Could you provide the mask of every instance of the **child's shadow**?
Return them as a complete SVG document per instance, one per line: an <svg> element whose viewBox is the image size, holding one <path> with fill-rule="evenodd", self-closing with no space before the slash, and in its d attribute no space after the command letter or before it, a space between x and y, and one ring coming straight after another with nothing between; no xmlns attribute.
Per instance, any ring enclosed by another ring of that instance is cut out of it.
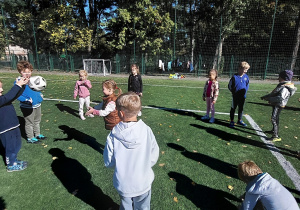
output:
<svg viewBox="0 0 300 210"><path fill-rule="evenodd" d="M237 168L236 166L206 155L200 153L196 153L188 151L182 146L172 143L168 143L167 146L169 146L171 148L181 152L181 154L188 158L201 163L204 164L212 169L224 174L225 175L238 179L237 172Z"/></svg>
<svg viewBox="0 0 300 210"><path fill-rule="evenodd" d="M201 117L203 117L199 115L194 112L186 110L182 110L174 108L158 107L160 106L151 105L149 105L147 106L155 108L166 111L176 114L178 114L184 116L188 116L193 117L197 120L201 120Z"/></svg>
<svg viewBox="0 0 300 210"><path fill-rule="evenodd" d="M65 138L57 138L53 140L56 141L69 141L74 139L75 140L83 144L85 144L89 146L95 150L103 154L104 145L98 143L95 138L80 131L74 128L72 128L66 125L57 126L62 130L63 134L67 134L67 137Z"/></svg>
<svg viewBox="0 0 300 210"><path fill-rule="evenodd" d="M229 193L221 190L213 189L209 187L195 183L190 178L183 174L171 171L168 174L170 178L176 182L176 189L177 193L183 195L188 199L192 201L198 208L202 209L227 210L236 209L238 208L229 201L229 200L241 202L241 200Z"/></svg>
<svg viewBox="0 0 300 210"><path fill-rule="evenodd" d="M6 209L6 205L4 200L1 196L0 199L0 210L5 210Z"/></svg>
<svg viewBox="0 0 300 210"><path fill-rule="evenodd" d="M19 129L20 127L21 136L22 138L27 139L27 137L25 131L25 119L23 117L19 116L18 115L18 119L20 124Z"/></svg>
<svg viewBox="0 0 300 210"><path fill-rule="evenodd" d="M65 111L70 114L76 117L79 117L78 110L76 110L68 106L65 106L64 104L58 103L60 104L55 104L55 105L61 112L65 112Z"/></svg>
<svg viewBox="0 0 300 210"><path fill-rule="evenodd" d="M110 197L103 193L103 191L91 181L91 175L83 165L75 159L69 158L65 156L65 152L58 148L53 148L48 151L53 157L53 161L51 167L53 172L61 182L68 191L71 194L82 200L82 201L91 206L95 209L118 209L119 207Z"/></svg>

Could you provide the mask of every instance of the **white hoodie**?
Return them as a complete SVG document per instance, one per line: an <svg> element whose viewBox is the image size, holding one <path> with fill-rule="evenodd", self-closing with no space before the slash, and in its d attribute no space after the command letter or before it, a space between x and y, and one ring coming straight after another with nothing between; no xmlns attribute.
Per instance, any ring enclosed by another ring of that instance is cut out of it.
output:
<svg viewBox="0 0 300 210"><path fill-rule="evenodd" d="M145 124L141 119L137 122L132 122L126 123L122 122L118 123L108 135L103 155L105 166L111 168L115 168L113 179L114 186L122 197L135 197L145 193L151 189L151 185L154 179L154 173L152 168L157 162L159 155L159 148L154 135L150 127Z"/></svg>

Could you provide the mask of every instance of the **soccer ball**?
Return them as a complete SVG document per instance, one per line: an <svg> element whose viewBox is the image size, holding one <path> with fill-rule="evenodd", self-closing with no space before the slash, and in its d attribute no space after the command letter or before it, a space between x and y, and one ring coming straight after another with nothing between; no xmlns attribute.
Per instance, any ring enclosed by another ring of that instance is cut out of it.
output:
<svg viewBox="0 0 300 210"><path fill-rule="evenodd" d="M30 77L29 82L28 84L30 88L36 91L41 91L45 89L46 85L46 81L43 77L39 76L32 76L34 77Z"/></svg>

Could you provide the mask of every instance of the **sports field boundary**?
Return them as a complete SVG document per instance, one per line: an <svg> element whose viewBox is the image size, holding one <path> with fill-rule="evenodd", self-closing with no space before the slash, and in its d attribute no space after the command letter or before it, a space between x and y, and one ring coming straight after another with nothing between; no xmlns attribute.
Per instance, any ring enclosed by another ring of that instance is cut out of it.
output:
<svg viewBox="0 0 300 210"><path fill-rule="evenodd" d="M260 137L271 153L278 161L286 173L287 175L292 181L297 190L300 192L300 176L290 162L286 160L284 156L280 153L280 150L276 147L272 141L268 141L265 139L266 135L253 119L250 115L244 115L244 116L250 124L252 127ZM162 107L158 107L142 106L142 108L147 109L166 110L186 112L202 113L206 113L206 111L197 110L183 109L168 108ZM78 101L74 100L58 99L44 98L44 100L49 101L70 102L74 103L78 103ZM214 113L216 114L225 115L229 115L229 113L219 112ZM95 102L91 102L91 104L100 104Z"/></svg>

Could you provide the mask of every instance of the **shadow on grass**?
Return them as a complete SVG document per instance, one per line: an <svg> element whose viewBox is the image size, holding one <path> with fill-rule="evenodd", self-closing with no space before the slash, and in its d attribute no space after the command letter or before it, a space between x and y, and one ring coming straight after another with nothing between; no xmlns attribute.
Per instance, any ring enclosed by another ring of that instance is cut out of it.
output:
<svg viewBox="0 0 300 210"><path fill-rule="evenodd" d="M297 152L284 148L280 147L277 147L273 144L265 144L264 142L260 141L253 140L248 138L230 133L224 131L219 129L213 128L209 128L199 125L195 124L191 124L191 126L192 126L199 129L203 129L207 131L209 133L216 136L221 139L229 142L231 141L235 141L240 143L250 145L264 149L269 150L283 154L288 156L295 157L295 153Z"/></svg>
<svg viewBox="0 0 300 210"><path fill-rule="evenodd" d="M170 178L176 181L176 189L177 193L181 194L194 203L197 207L201 209L228 210L235 210L238 208L233 204L228 200L240 202L242 201L230 193L221 190L213 189L209 187L193 182L190 178L183 174L171 171L168 174Z"/></svg>
<svg viewBox="0 0 300 210"><path fill-rule="evenodd" d="M66 112L76 117L79 117L78 111L79 113L79 111L72 108L68 106L65 106L64 104L58 103L60 104L55 104L56 107L62 112Z"/></svg>
<svg viewBox="0 0 300 210"><path fill-rule="evenodd" d="M25 131L25 121L24 117L20 116L18 116L18 119L20 124L19 129L20 127L21 137L24 138L27 142L27 137Z"/></svg>
<svg viewBox="0 0 300 210"><path fill-rule="evenodd" d="M1 196L0 199L0 210L5 210L6 209L6 205L4 200Z"/></svg>
<svg viewBox="0 0 300 210"><path fill-rule="evenodd" d="M297 197L299 198L295 197L296 202L300 204L300 195L300 191L296 190L297 189L292 189L288 187L284 186L286 188L292 193L297 194L299 197Z"/></svg>
<svg viewBox="0 0 300 210"><path fill-rule="evenodd" d="M66 125L57 126L62 130L63 134L65 134L68 136L65 138L58 138L54 139L54 143L56 141L68 141L75 140L83 144L85 144L89 146L95 150L103 154L104 145L101 144L97 142L95 138L80 131L74 128L72 128Z"/></svg>
<svg viewBox="0 0 300 210"><path fill-rule="evenodd" d="M149 107L151 107L166 111L184 116L190 116L195 118L196 120L200 120L203 122L208 123L209 123L209 120L201 120L201 118L201 117L205 115L199 115L191 111L188 111L177 109L163 107L159 107L154 105L149 105ZM259 131L254 129L253 128L236 125L235 128L237 130L239 130L243 132L251 134L252 135L254 135L261 136L255 133L251 132L249 132L252 131ZM216 118L214 124L220 125L221 126L228 127L230 121L222 120ZM251 130L249 131L247 131L245 130L249 129L247 130Z"/></svg>
<svg viewBox="0 0 300 210"><path fill-rule="evenodd" d="M176 114L178 114L184 116L188 116L193 117L197 120L201 120L201 117L205 115L199 115L194 112L190 111L183 110L172 108L161 107L153 105L148 105L148 107L150 107L166 111Z"/></svg>
<svg viewBox="0 0 300 210"><path fill-rule="evenodd" d="M103 191L91 181L91 175L85 167L78 161L74 159L65 156L65 152L58 148L53 148L48 151L53 157L54 159L51 165L52 171L61 182L66 189L67 189L69 193L75 196L81 200L95 209L118 209L119 207L110 197L103 193Z"/></svg>
<svg viewBox="0 0 300 210"><path fill-rule="evenodd" d="M196 153L188 151L182 146L172 143L167 143L167 146L171 148L181 152L182 155L188 158L201 163L207 166L212 169L231 177L238 179L237 172L237 166L233 165L217 159L200 153Z"/></svg>
<svg viewBox="0 0 300 210"><path fill-rule="evenodd" d="M272 106L266 102L267 103L252 102L246 102L249 103L257 105L266 106L273 108L272 107ZM287 110L296 111L300 111L300 108L295 107L285 106L284 109ZM270 116L271 114L271 109L270 111Z"/></svg>

